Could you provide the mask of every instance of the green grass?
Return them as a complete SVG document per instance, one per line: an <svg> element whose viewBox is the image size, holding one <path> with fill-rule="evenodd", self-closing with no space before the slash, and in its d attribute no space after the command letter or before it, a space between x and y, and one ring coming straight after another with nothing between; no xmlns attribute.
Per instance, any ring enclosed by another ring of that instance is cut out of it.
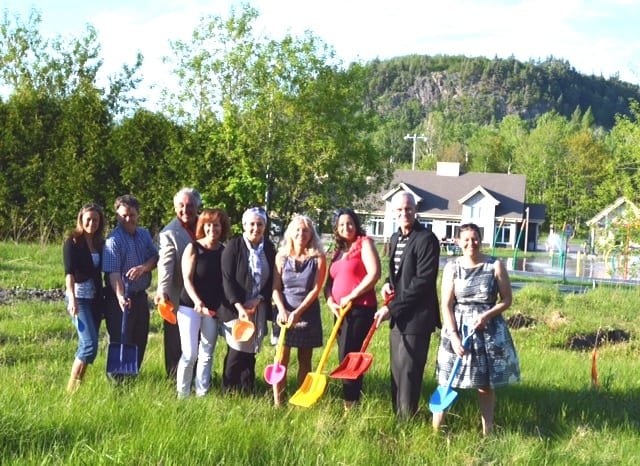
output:
<svg viewBox="0 0 640 466"><path fill-rule="evenodd" d="M62 262L62 242L58 245L43 246L39 244L16 244L12 242L0 242L0 287L5 288L9 287L36 288L47 289L64 287L64 276Z"/></svg>
<svg viewBox="0 0 640 466"><path fill-rule="evenodd" d="M134 383L114 389L104 376L107 341L102 341L97 361L90 367L84 384L72 397L64 391L76 344L76 336L62 302L16 302L0 304L0 464L39 465L119 464L124 465L266 465L275 464L298 465L417 465L430 464L603 465L637 464L640 460L640 381L638 377L640 295L637 289L625 287L597 288L581 295L561 294L554 287L532 284L517 292L507 317L520 313L528 318L528 326L511 330L521 359L523 383L498 391L495 436L485 439L481 438L477 396L464 390L448 416L446 431L433 434L427 404L435 385L433 371L438 339L434 334L424 379L422 409L415 421L399 425L390 411L388 366L388 328L379 329L368 350L376 356L366 378L362 405L344 414L339 382L329 378L326 394L309 410L288 405L276 411L272 406L270 387L262 378L263 367L272 362L275 349L267 345L257 358L258 394L253 398L223 396L217 389L203 399L176 400L175 388L164 376L160 317L154 311L149 344L140 375ZM44 287L63 286L60 246L47 247L0 244L0 286ZM622 329L630 335L627 341L601 344L598 355L599 389L591 388L591 347L578 352L567 348L572 337ZM214 383L219 387L225 344L221 338L216 349ZM295 390L295 365L289 371L289 394ZM335 348L326 367L330 371L338 365ZM330 331L331 320L325 317L325 339ZM314 353L314 367L321 353Z"/></svg>

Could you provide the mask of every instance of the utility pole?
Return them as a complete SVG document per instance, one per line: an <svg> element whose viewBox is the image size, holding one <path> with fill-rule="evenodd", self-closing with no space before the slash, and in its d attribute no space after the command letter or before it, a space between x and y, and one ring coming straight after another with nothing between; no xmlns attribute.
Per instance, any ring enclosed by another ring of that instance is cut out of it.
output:
<svg viewBox="0 0 640 466"><path fill-rule="evenodd" d="M525 210L526 214L526 222L525 226L526 230L525 235L524 252L526 255L528 248L529 228L529 221L530 209L528 206Z"/></svg>
<svg viewBox="0 0 640 466"><path fill-rule="evenodd" d="M412 140L413 142L412 159L412 170L415 170L416 154L416 144L417 140L421 139L419 140L427 141L427 137L423 135L418 136L414 133L413 135L407 134L404 138L404 140Z"/></svg>

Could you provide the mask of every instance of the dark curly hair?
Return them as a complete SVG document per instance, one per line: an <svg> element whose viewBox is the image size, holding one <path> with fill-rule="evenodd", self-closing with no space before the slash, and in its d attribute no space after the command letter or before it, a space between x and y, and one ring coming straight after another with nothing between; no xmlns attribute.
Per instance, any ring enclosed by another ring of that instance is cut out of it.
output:
<svg viewBox="0 0 640 466"><path fill-rule="evenodd" d="M356 237L362 236L366 236L366 232L362 226L359 218L355 211L349 208L342 208L337 210L334 214L332 223L334 236L335 246L335 251L342 250L346 250L347 246L346 241L339 235L337 230L339 217L343 215L347 215L350 217L354 224L356 232Z"/></svg>

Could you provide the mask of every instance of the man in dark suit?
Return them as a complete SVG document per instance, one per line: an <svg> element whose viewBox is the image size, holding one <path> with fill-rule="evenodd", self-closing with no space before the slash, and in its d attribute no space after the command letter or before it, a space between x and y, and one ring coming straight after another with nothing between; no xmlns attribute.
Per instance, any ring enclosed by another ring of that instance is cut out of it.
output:
<svg viewBox="0 0 640 466"><path fill-rule="evenodd" d="M400 192L392 199L392 208L396 216L399 229L391 238L390 248L389 275L382 289L382 295L385 300L393 294L393 299L376 313L377 323L390 317L390 329L391 392L393 409L399 419L407 419L415 415L418 409L423 377L431 335L441 324L436 284L439 265L440 248L438 238L415 219L416 203L412 193Z"/></svg>
<svg viewBox="0 0 640 466"><path fill-rule="evenodd" d="M178 309L180 295L184 286L181 265L181 259L186 245L195 240L195 231L201 200L200 194L194 188L184 188L175 194L173 201L176 217L162 229L158 237L159 248L158 275L158 287L154 301L156 305L162 300L172 302L175 314ZM178 325L163 320L165 368L168 377L172 379L176 376L177 365L182 354Z"/></svg>

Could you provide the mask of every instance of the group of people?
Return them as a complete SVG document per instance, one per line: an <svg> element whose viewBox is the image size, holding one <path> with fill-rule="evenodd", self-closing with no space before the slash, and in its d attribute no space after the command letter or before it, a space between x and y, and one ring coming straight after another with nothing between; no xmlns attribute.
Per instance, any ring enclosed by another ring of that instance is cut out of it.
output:
<svg viewBox="0 0 640 466"><path fill-rule="evenodd" d="M351 209L339 209L333 217L333 249L329 259L311 218L297 214L289 222L278 250L265 235L268 218L263 208L247 208L242 217L242 235L229 239L230 219L222 209L202 209L200 195L192 188L184 188L173 197L176 218L159 233L157 249L148 231L138 226L139 204L129 195L119 197L114 204L118 224L105 240L105 218L102 209L93 203L81 207L74 232L70 233L63 246L67 308L78 331L79 343L67 388L71 392L77 390L87 367L97 356L99 323L104 317L111 341L131 343L138 347L138 365L142 365L149 328L149 303L146 292L151 283L151 271L158 267L158 287L153 302L174 304L177 324L164 320L164 351L167 376L176 380L177 397L203 396L210 390L213 356L218 335L223 335L228 345L222 372L222 391L254 392L256 357L270 326L285 327L281 365L289 366L292 348L297 349L297 381L300 386L311 369L313 349L323 346L321 295L336 320L347 309L337 337L340 361L350 352L358 352L370 328L388 320L392 411L401 419L412 418L418 411L431 334L442 326L436 369L438 383L446 385L457 357L463 361L452 387L479 389L483 434L492 433L496 388L520 380L518 357L502 314L511 304L511 288L508 275L501 262L480 253L481 231L475 224L460 225L458 243L464 255L447 263L443 272L441 311L436 286L441 248L437 237L416 220L416 201L409 192L399 192L392 200L398 231L391 237L388 269L381 288L382 306L378 303L376 287L383 273L375 243L366 234L357 214ZM343 380L343 399L346 410L359 402L363 391L363 375L355 380ZM256 332L245 342L234 339L233 328L238 320L252 321ZM273 386L274 406L280 406L286 398L286 377ZM475 331L467 349L462 344L463 328ZM439 429L445 417L442 412L433 414L433 427ZM120 335L123 309L127 308L127 335Z"/></svg>

